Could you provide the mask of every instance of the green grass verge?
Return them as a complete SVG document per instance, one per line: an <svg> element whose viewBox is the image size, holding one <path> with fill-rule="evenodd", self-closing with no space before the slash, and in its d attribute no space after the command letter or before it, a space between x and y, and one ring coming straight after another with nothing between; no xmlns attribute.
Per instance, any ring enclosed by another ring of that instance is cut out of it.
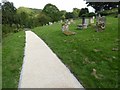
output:
<svg viewBox="0 0 120 90"><path fill-rule="evenodd" d="M2 26L0 24L0 90L2 89L2 41L1 43L2 39Z"/></svg>
<svg viewBox="0 0 120 90"><path fill-rule="evenodd" d="M60 23L56 23L50 26L36 27L38 28L33 29L34 32L45 41L48 45L57 55L62 61L73 73L81 83L84 87L89 88L114 88L118 87L118 51L112 51L113 48L118 48L118 40L119 42L118 35L118 18L108 17L107 18L106 30L102 32L95 32L95 28L92 26L91 26L85 30L77 30L77 24L80 24L81 21L80 20L76 20L75 23L70 25L70 30L75 32L78 34L70 36L65 36L61 31L61 25ZM95 75L95 71L93 75L93 69L96 70L96 74Z"/></svg>
<svg viewBox="0 0 120 90"><path fill-rule="evenodd" d="M9 36L3 38L2 47L2 88L16 88L18 87L18 83L20 75L21 68L23 60L24 50L25 36L23 31L16 33L12 33L8 35Z"/></svg>
<svg viewBox="0 0 120 90"><path fill-rule="evenodd" d="M2 87L2 46L0 41L0 90Z"/></svg>

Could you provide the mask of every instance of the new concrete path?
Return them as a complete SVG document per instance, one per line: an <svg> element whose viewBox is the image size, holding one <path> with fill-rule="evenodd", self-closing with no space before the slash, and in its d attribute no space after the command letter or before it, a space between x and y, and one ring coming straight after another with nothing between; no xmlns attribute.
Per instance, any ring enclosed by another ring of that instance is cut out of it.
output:
<svg viewBox="0 0 120 90"><path fill-rule="evenodd" d="M83 88L82 86L69 70L60 60L52 51L36 34L30 31L26 31L26 38L25 53L24 60L20 77L19 86L19 88Z"/></svg>

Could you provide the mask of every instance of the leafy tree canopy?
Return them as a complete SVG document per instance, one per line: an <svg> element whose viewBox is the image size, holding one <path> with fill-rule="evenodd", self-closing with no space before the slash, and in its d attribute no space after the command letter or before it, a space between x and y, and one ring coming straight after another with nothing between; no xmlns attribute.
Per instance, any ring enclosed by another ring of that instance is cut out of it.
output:
<svg viewBox="0 0 120 90"><path fill-rule="evenodd" d="M80 9L76 8L73 8L73 14L75 18L79 17Z"/></svg>
<svg viewBox="0 0 120 90"><path fill-rule="evenodd" d="M19 14L24 12L25 13L31 16L34 14L34 11L29 8L23 7L19 7L17 10L18 15Z"/></svg>
<svg viewBox="0 0 120 90"><path fill-rule="evenodd" d="M83 13L84 15L89 13L89 12L88 8L83 8L80 10L79 17L83 16Z"/></svg>
<svg viewBox="0 0 120 90"><path fill-rule="evenodd" d="M118 6L118 2L87 2L85 3L89 5L86 6L92 6L95 10L95 12L101 11L108 10L115 8L119 7Z"/></svg>
<svg viewBox="0 0 120 90"><path fill-rule="evenodd" d="M72 12L67 12L65 16L66 18L67 19L74 18L74 16Z"/></svg>
<svg viewBox="0 0 120 90"><path fill-rule="evenodd" d="M45 6L42 11L43 12L48 16L50 17L52 22L60 20L60 12L58 8L54 5L50 4L49 4L45 5Z"/></svg>
<svg viewBox="0 0 120 90"><path fill-rule="evenodd" d="M3 2L2 7L2 23L5 24L9 24L11 26L14 22L14 18L16 14L16 9L13 4L14 3L10 2L6 1L8 2Z"/></svg>

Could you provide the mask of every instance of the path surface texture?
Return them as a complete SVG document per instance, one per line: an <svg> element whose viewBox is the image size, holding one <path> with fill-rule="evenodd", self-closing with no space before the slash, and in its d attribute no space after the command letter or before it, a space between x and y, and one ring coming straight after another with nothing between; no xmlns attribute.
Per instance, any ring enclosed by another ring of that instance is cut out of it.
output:
<svg viewBox="0 0 120 90"><path fill-rule="evenodd" d="M24 60L20 77L19 86L19 88L83 88L83 87L73 75L69 70L61 61L52 51L36 34L31 31L26 31L26 36L25 53Z"/></svg>

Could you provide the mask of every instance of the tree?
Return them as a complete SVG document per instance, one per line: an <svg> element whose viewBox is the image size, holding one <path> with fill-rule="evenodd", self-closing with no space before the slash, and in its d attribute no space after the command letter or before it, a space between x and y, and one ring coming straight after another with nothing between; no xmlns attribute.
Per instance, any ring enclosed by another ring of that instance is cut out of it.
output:
<svg viewBox="0 0 120 90"><path fill-rule="evenodd" d="M2 23L5 24L9 24L11 27L13 23L14 24L15 21L16 9L13 4L14 3L10 2L6 1L8 2L3 2L2 9Z"/></svg>
<svg viewBox="0 0 120 90"><path fill-rule="evenodd" d="M74 18L78 18L79 17L80 9L76 8L73 8L73 12L72 12L74 16Z"/></svg>
<svg viewBox="0 0 120 90"><path fill-rule="evenodd" d="M50 22L50 17L49 17L43 13L40 13L37 17L39 24L40 25L44 25Z"/></svg>
<svg viewBox="0 0 120 90"><path fill-rule="evenodd" d="M16 16L18 20L16 21L19 21L20 26L23 27L31 28L33 26L33 22L34 12L32 9L24 7L19 7L17 10L17 16Z"/></svg>
<svg viewBox="0 0 120 90"><path fill-rule="evenodd" d="M34 11L32 9L25 7L19 7L17 10L18 15L19 14L23 12L29 15L29 17L32 16L34 16Z"/></svg>
<svg viewBox="0 0 120 90"><path fill-rule="evenodd" d="M66 17L65 16L67 12L65 11L67 10L61 10L60 12L60 16L61 18L59 19L65 20Z"/></svg>
<svg viewBox="0 0 120 90"><path fill-rule="evenodd" d="M87 2L85 3L89 5L86 6L92 6L95 10L95 12L101 12L99 11L109 10L115 8L119 7L118 6L118 2Z"/></svg>
<svg viewBox="0 0 120 90"><path fill-rule="evenodd" d="M81 17L84 13L84 15L89 13L89 12L88 8L82 8L79 13L79 17Z"/></svg>
<svg viewBox="0 0 120 90"><path fill-rule="evenodd" d="M88 15L88 17L96 16L97 15L93 12L90 12Z"/></svg>
<svg viewBox="0 0 120 90"><path fill-rule="evenodd" d="M44 13L49 17L50 17L52 22L60 20L60 12L58 8L54 5L50 4L49 4L45 5L45 6L42 11Z"/></svg>
<svg viewBox="0 0 120 90"><path fill-rule="evenodd" d="M120 15L120 2L118 8L118 12Z"/></svg>
<svg viewBox="0 0 120 90"><path fill-rule="evenodd" d="M65 16L66 18L67 19L74 18L74 16L72 12L67 12Z"/></svg>

